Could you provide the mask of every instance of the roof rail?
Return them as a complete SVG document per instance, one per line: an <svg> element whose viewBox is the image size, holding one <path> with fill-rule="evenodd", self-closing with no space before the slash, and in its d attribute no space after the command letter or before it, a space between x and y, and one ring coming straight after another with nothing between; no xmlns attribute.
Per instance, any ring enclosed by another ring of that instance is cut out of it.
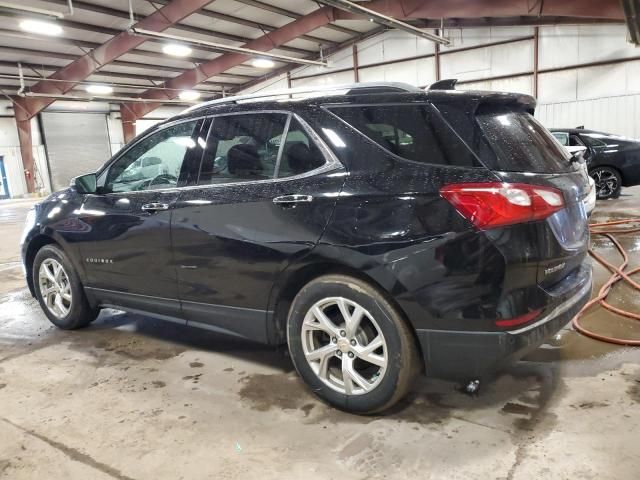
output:
<svg viewBox="0 0 640 480"><path fill-rule="evenodd" d="M198 109L227 104L249 102L260 99L267 100L272 97L283 97L288 100L294 95L312 94L305 98L319 96L361 94L396 92L417 93L424 93L423 89L401 82L368 82L364 83L342 84L327 86L302 87L283 90L226 97L205 102L187 108L183 113L186 113Z"/></svg>

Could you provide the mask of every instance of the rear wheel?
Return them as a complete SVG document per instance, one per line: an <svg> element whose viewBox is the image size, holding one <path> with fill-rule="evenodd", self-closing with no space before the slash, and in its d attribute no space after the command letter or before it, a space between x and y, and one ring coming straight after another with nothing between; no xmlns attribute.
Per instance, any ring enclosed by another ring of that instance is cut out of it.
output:
<svg viewBox="0 0 640 480"><path fill-rule="evenodd" d="M590 173L590 176L594 179L596 186L596 191L597 199L601 199L618 198L620 194L622 184L621 177L618 171L610 167L603 166L594 168Z"/></svg>
<svg viewBox="0 0 640 480"><path fill-rule="evenodd" d="M33 266L33 276L36 295L41 307L48 318L53 324L63 329L75 329L83 327L91 323L97 316L100 310L91 308L88 302L79 278L71 263L63 251L54 245L45 245L36 255Z"/></svg>
<svg viewBox="0 0 640 480"><path fill-rule="evenodd" d="M361 280L341 275L327 275L310 282L299 293L293 301L288 320L288 341L290 353L297 371L315 394L336 407L356 413L374 413L389 408L405 395L421 366L414 338L408 326L400 314L381 292Z"/></svg>

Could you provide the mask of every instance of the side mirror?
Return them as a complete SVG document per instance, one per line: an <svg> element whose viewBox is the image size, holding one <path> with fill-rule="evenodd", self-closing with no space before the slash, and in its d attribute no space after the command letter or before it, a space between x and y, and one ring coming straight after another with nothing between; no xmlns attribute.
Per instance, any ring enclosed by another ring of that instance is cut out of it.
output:
<svg viewBox="0 0 640 480"><path fill-rule="evenodd" d="M96 193L97 189L97 178L95 173L88 174L76 177L73 182L78 192L82 194L89 194Z"/></svg>
<svg viewBox="0 0 640 480"><path fill-rule="evenodd" d="M587 151L587 147L585 146L566 146L565 148L571 153L572 157L571 162L574 162L583 160L583 156L586 151Z"/></svg>

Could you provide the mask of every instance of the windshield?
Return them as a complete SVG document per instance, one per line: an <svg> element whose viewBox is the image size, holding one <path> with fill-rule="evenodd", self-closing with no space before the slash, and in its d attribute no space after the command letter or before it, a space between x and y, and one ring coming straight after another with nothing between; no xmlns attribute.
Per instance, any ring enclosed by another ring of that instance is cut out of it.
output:
<svg viewBox="0 0 640 480"><path fill-rule="evenodd" d="M546 128L539 123L533 116L526 112L505 110L478 114L477 120L491 147L495 154L495 165L490 165L491 169L506 171L540 173L554 173L571 172L574 168L570 161L571 155Z"/></svg>

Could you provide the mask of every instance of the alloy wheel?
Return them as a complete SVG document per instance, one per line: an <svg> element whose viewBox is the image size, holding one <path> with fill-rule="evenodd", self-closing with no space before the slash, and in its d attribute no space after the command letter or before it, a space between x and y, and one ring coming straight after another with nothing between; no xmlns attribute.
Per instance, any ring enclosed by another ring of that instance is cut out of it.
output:
<svg viewBox="0 0 640 480"><path fill-rule="evenodd" d="M388 365L388 351L385 339L379 326L367 310L355 302L342 297L329 297L319 301L310 308L303 321L301 335L303 351L309 366L322 382L334 390L347 395L359 395L371 392L380 384Z"/></svg>
<svg viewBox="0 0 640 480"><path fill-rule="evenodd" d="M597 193L598 197L607 198L613 195L617 191L618 187L618 180L613 172L606 170L597 170L592 173L592 175L596 184Z"/></svg>
<svg viewBox="0 0 640 480"><path fill-rule="evenodd" d="M60 262L52 258L47 258L41 264L39 270L39 286L41 295L46 306L50 313L59 318L63 318L69 313L72 303L72 298L71 285L67 274Z"/></svg>

